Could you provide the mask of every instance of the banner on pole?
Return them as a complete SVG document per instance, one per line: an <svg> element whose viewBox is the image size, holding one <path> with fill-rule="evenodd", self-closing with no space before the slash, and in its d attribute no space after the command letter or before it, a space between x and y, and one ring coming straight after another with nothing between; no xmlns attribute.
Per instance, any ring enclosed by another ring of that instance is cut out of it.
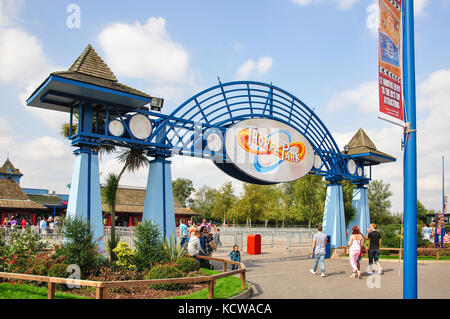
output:
<svg viewBox="0 0 450 319"><path fill-rule="evenodd" d="M378 54L379 64L378 62L379 74L378 80L379 86L379 118L401 126L405 126L403 106L402 77L402 67L401 63L402 49L402 0L379 0L379 18L378 41Z"/></svg>

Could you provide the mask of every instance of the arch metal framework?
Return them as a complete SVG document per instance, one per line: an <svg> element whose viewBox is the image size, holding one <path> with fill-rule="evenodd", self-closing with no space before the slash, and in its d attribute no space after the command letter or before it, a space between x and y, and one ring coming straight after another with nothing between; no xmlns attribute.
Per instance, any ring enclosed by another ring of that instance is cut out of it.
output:
<svg viewBox="0 0 450 319"><path fill-rule="evenodd" d="M344 179L351 180L356 186L355 190L363 191L355 204L362 230L367 228L368 218L367 192L364 187L371 179L364 174L364 162L356 156L349 156L341 153L331 133L315 113L304 103L292 94L271 84L251 81L238 81L218 84L193 96L168 115L152 111L145 107L132 106L117 101L128 97L122 94L76 82L72 83L52 75L27 101L28 105L57 110L64 108L70 113L69 135L73 146L77 147L68 208L68 213L88 217L98 236L102 237L101 204L98 159L95 148L103 144L131 148L141 148L154 159L150 164L144 208L143 219L150 219L160 226L164 236L176 233L173 203L170 162L170 157L177 155L206 158L218 162L228 162L223 141L220 149L213 151L207 147L207 137L210 132L220 132L224 137L228 127L243 120L259 118L279 121L293 128L304 136L310 142L315 154L314 165L310 173L322 176L329 182L323 222L324 232L332 236L332 248L345 244L345 226L343 206L342 186L337 182ZM150 119L151 127L148 137L136 138L130 125L130 119L138 114ZM123 134L113 134L110 129L112 121L120 123L123 128ZM98 98L97 92L104 94L120 94L120 98L116 100ZM73 85L76 89L65 89L60 83ZM72 130L75 118L78 122L78 130ZM78 95L73 92L88 90L88 94ZM353 163L351 173L348 163Z"/></svg>
<svg viewBox="0 0 450 319"><path fill-rule="evenodd" d="M251 81L236 81L227 83L220 83L201 92L192 97L178 107L169 115L154 112L141 109L126 109L119 105L105 105L103 110L98 116L103 119L105 124L94 132L78 131L70 137L73 141L73 146L107 144L124 147L136 147L146 149L150 156L161 157L167 157L178 155L206 158L227 161L226 155L224 151L214 152L205 147L205 141L208 130L218 130L225 136L227 127L240 121L252 118L264 118L276 120L292 127L302 133L311 144L317 156L311 173L324 176L328 181L336 181L347 179L356 184L366 184L371 178L364 176L364 166L356 160L357 168L362 168L350 174L347 164L348 160L356 158L341 153L333 137L328 129L316 114L304 103L298 98L282 89L271 84ZM149 138L143 139L135 138L131 132L127 120L132 114L141 114L147 116L151 119L154 128ZM107 129L111 120L120 120L125 128L126 132L126 137L113 136ZM85 98L71 113L71 123L75 113L80 113L80 109L88 102Z"/></svg>

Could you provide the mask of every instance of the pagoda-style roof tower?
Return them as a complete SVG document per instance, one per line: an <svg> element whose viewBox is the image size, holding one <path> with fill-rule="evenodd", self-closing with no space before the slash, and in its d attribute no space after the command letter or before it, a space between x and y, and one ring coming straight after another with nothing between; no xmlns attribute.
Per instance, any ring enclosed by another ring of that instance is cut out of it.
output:
<svg viewBox="0 0 450 319"><path fill-rule="evenodd" d="M382 152L377 149L375 145L367 135L361 127L344 148L343 154L356 158L363 160L364 166L371 165L377 165L383 163L391 162L395 162L396 158L392 156Z"/></svg>
<svg viewBox="0 0 450 319"><path fill-rule="evenodd" d="M23 175L20 171L19 169L15 168L9 159L8 157L7 159L4 163L0 168L0 179L8 179L13 180L18 184L20 184L20 179Z"/></svg>
<svg viewBox="0 0 450 319"><path fill-rule="evenodd" d="M47 79L36 89L27 101L27 105L46 109L69 112L71 107L76 107L79 100L96 101L106 104L107 103L129 109L140 108L151 102L151 96L143 92L120 83L118 81L115 75L90 44L89 44L73 64L67 71L59 71L51 73Z"/></svg>

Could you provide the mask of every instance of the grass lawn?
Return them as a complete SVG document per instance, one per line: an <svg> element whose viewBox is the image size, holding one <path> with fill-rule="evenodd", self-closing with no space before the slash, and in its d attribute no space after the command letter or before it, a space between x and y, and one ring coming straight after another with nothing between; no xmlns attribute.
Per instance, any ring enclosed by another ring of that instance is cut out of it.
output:
<svg viewBox="0 0 450 319"><path fill-rule="evenodd" d="M243 292L244 290L241 289L241 281L239 277L231 276L218 279L214 287L214 299L226 299ZM189 295L179 296L170 299L208 299L208 288L206 288ZM204 269L201 270L208 275L220 274L220 271L216 271ZM246 283L246 290L248 287L248 283Z"/></svg>
<svg viewBox="0 0 450 319"><path fill-rule="evenodd" d="M0 283L0 299L47 299L47 287L40 287L32 286L24 284L20 284ZM55 294L55 299L89 299L87 298L67 293L59 292L57 291Z"/></svg>

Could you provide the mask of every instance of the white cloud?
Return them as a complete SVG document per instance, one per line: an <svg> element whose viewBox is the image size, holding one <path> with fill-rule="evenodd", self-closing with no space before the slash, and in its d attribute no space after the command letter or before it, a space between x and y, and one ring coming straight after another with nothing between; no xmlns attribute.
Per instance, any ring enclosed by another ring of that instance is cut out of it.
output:
<svg viewBox="0 0 450 319"><path fill-rule="evenodd" d="M335 0L336 3L337 1L337 5L338 9L343 10L348 10L352 8L359 0Z"/></svg>
<svg viewBox="0 0 450 319"><path fill-rule="evenodd" d="M0 0L0 28L9 26L13 24L15 19L16 19L18 13L24 5L24 1L22 0Z"/></svg>
<svg viewBox="0 0 450 319"><path fill-rule="evenodd" d="M247 80L251 78L260 78L264 76L272 67L273 63L273 58L266 56L259 59L258 61L248 60L241 65L238 69L235 75L235 80Z"/></svg>
<svg viewBox="0 0 450 319"><path fill-rule="evenodd" d="M366 26L372 34L376 35L378 34L379 12L379 5L377 0L376 0L369 4L366 9L367 15L366 22ZM414 14L416 17L421 15L425 12L425 8L429 5L429 0L414 0Z"/></svg>
<svg viewBox="0 0 450 319"><path fill-rule="evenodd" d="M428 5L430 1L428 0L415 0L414 3L414 11L415 15L420 15L424 13L425 9Z"/></svg>
<svg viewBox="0 0 450 319"><path fill-rule="evenodd" d="M111 68L119 75L145 79L152 83L184 83L192 81L189 66L189 55L186 49L180 44L172 40L166 28L166 22L164 18L160 18L150 17L144 25L138 21L133 24L119 23L112 24L104 29L98 37L99 42L105 54L105 58Z"/></svg>
<svg viewBox="0 0 450 319"><path fill-rule="evenodd" d="M347 90L341 92L337 94L332 97L328 104L328 110L331 111L341 110L350 108L353 109L357 108L361 111L367 113L376 113L378 110L378 89L377 82L368 82L362 84L359 88Z"/></svg>
<svg viewBox="0 0 450 319"><path fill-rule="evenodd" d="M368 13L366 20L366 26L370 31L372 34L376 35L378 34L379 14L379 6L378 1L375 1L369 5L366 9L367 15Z"/></svg>
<svg viewBox="0 0 450 319"><path fill-rule="evenodd" d="M0 82L13 86L22 91L17 95L22 105L26 106L26 100L30 95L47 76L53 71L57 69L50 61L44 52L42 43L36 36L28 32L16 24L17 15L22 7L23 1L0 0L0 71ZM66 122L66 117L56 112L38 110L26 107L27 111L42 120L51 127L58 128L63 118Z"/></svg>
<svg viewBox="0 0 450 319"><path fill-rule="evenodd" d="M0 166L6 158L7 152L14 166L19 169L24 175L21 180L22 187L41 188L46 188L60 192L68 193L66 186L71 181L74 158L71 147L61 138L56 138L48 136L44 136L28 141L20 141L15 138L17 132L10 127L6 119L0 117L0 147L2 151L0 155Z"/></svg>
<svg viewBox="0 0 450 319"><path fill-rule="evenodd" d="M450 81L450 69L445 70L439 70L430 74L426 79L417 85L417 151L418 199L429 209L441 209L442 179L442 156L445 156L447 169L450 157L450 141L448 137L448 123L450 123ZM379 150L392 155L397 158L397 163L385 164L373 167L372 172L373 179L383 179L384 182L389 183L394 194L392 198L392 211L401 212L403 208L403 154L400 149L400 144L402 137L402 128L395 125L390 125L382 130L365 130ZM366 101L374 100L370 96L377 92L376 83L372 83L373 92L367 89L370 83L365 83L358 89L346 91L346 94L337 94L333 99L337 100L340 95L346 102L339 103L335 102L331 103L331 110L341 110L347 107L356 107L362 110L368 110L368 106L373 104ZM341 148L347 143L356 131L335 133L333 135ZM450 186L450 178L446 177L445 184ZM377 109L376 103L373 107L375 113Z"/></svg>
<svg viewBox="0 0 450 319"><path fill-rule="evenodd" d="M314 4L319 4L333 2L339 10L348 10L352 8L359 0L308 0L290 0L295 4L301 6L308 6Z"/></svg>
<svg viewBox="0 0 450 319"><path fill-rule="evenodd" d="M170 159L172 163L171 166L172 180L179 178L187 178L192 180L195 189L198 189L204 185L218 189L226 182L231 181L236 195L241 194L243 187L243 183L227 175L217 168L211 160L185 156L175 156ZM147 187L148 168L141 168L140 170L134 173L124 173L120 183L121 186ZM105 159L100 163L101 179L101 183L104 183L107 177L110 172L118 173L122 169L123 165L114 158L110 156L109 159Z"/></svg>
<svg viewBox="0 0 450 319"><path fill-rule="evenodd" d="M301 6L304 6L312 4L313 2L317 2L317 0L316 1L312 0L291 0L293 3Z"/></svg>

